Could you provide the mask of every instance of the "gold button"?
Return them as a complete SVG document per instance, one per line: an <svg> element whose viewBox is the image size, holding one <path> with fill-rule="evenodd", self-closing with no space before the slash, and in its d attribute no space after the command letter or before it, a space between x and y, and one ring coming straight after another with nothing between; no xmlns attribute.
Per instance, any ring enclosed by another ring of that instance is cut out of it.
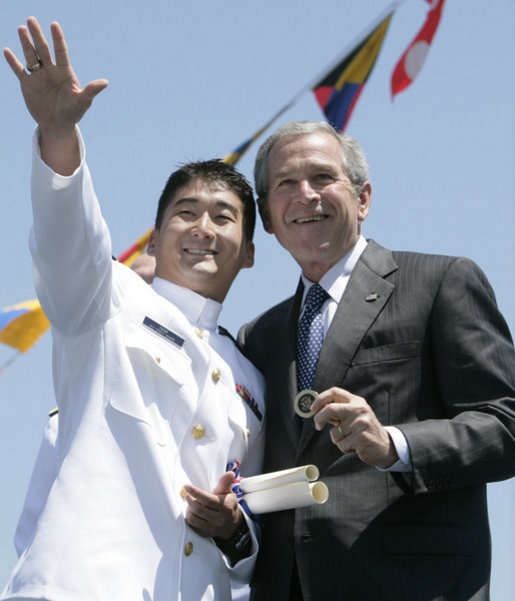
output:
<svg viewBox="0 0 515 601"><path fill-rule="evenodd" d="M212 380L216 383L220 380L221 374L220 370L217 368L213 370L212 375Z"/></svg>
<svg viewBox="0 0 515 601"><path fill-rule="evenodd" d="M192 434L193 438L198 440L199 439L203 438L206 432L206 430L204 426L200 424L198 424L194 426L192 430Z"/></svg>
<svg viewBox="0 0 515 601"><path fill-rule="evenodd" d="M185 491L184 485L181 489L180 494L181 498L184 499L186 498L187 494L186 489Z"/></svg>
<svg viewBox="0 0 515 601"><path fill-rule="evenodd" d="M158 356L156 356L155 359L158 364L161 362L161 358Z"/></svg>
<svg viewBox="0 0 515 601"><path fill-rule="evenodd" d="M249 430L247 427L247 437L249 438L251 434L250 428Z"/></svg>
<svg viewBox="0 0 515 601"><path fill-rule="evenodd" d="M196 335L201 339L203 339L203 331L200 327L196 327L195 330Z"/></svg>
<svg viewBox="0 0 515 601"><path fill-rule="evenodd" d="M193 543L191 542L187 542L184 548L184 552L186 556L190 556L192 554L193 550Z"/></svg>

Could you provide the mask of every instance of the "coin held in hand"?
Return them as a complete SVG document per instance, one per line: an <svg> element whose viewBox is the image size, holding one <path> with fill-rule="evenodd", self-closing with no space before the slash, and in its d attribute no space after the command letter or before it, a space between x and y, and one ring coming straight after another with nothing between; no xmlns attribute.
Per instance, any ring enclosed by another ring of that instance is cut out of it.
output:
<svg viewBox="0 0 515 601"><path fill-rule="evenodd" d="M315 414L311 410L311 406L313 402L318 394L316 391L310 390L303 390L297 394L293 402L295 413L301 417L305 419L313 416Z"/></svg>

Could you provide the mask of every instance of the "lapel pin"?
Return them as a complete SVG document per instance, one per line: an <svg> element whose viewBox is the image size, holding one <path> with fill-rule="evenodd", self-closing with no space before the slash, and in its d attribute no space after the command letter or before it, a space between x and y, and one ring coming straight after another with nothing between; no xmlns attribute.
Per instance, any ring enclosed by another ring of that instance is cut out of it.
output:
<svg viewBox="0 0 515 601"><path fill-rule="evenodd" d="M377 300L379 298L379 294L375 292L369 294L365 297L365 301L368 302L373 302Z"/></svg>

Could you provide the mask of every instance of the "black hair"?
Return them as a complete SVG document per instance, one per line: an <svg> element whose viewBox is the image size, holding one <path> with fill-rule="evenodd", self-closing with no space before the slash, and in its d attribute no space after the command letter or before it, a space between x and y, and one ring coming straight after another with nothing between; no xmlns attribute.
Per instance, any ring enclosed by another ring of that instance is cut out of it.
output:
<svg viewBox="0 0 515 601"><path fill-rule="evenodd" d="M231 165L219 159L212 160L192 162L183 165L171 174L167 181L159 199L155 223L156 230L160 229L165 211L181 188L197 180L209 183L215 183L220 184L235 194L243 204L243 223L246 242L252 242L255 227L256 213L253 190L246 178Z"/></svg>

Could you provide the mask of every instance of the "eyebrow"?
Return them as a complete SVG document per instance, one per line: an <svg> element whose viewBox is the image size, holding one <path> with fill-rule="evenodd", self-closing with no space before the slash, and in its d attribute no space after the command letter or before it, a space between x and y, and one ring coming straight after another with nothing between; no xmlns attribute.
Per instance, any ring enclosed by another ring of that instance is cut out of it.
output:
<svg viewBox="0 0 515 601"><path fill-rule="evenodd" d="M230 211L234 216L237 216L239 212L236 206L226 201L218 200L215 202L215 206L220 209L226 209ZM183 204L199 204L200 202L198 198L194 197L183 197L171 202L172 206L179 206Z"/></svg>
<svg viewBox="0 0 515 601"><path fill-rule="evenodd" d="M283 166L274 171L271 172L271 177L276 178L280 178L291 175L293 173L297 170L297 166ZM309 169L315 170L320 169L324 169L335 172L335 166L326 161L317 160L313 160L308 166Z"/></svg>

